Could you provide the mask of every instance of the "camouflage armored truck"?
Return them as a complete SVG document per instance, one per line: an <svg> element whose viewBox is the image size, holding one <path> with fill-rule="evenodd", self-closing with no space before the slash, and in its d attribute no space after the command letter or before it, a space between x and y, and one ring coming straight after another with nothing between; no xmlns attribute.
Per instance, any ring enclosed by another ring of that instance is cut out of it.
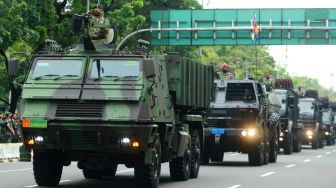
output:
<svg viewBox="0 0 336 188"><path fill-rule="evenodd" d="M334 119L334 114L332 110L330 105L329 98L327 97L321 97L320 100L321 100L323 109L322 110L322 125L325 131L324 130L324 135L326 143L326 145L330 146L335 144L335 138Z"/></svg>
<svg viewBox="0 0 336 188"><path fill-rule="evenodd" d="M33 165L35 181L40 186L54 186L59 184L63 167L70 165L71 161L77 161L78 168L82 170L85 178L92 179L99 179L106 176L115 176L118 164L124 164L130 168L134 168L136 187L153 188L158 186L161 169L161 163L169 162L170 172L172 180L185 180L198 177L203 139L203 126L205 118L205 113L210 104L214 71L212 67L194 62L176 55L159 55L153 56L142 53L115 53L104 45L98 47L93 44L86 30L84 37L84 48L79 47L68 51L59 51L59 47L51 46L49 51L33 55L29 64L25 81L22 86L22 93L19 105L19 111L22 118L22 132L25 146L34 150ZM73 30L78 33L82 20L87 31L88 18L76 15ZM6 62L13 70L17 70L17 61ZM17 76L17 71L11 71L9 76Z"/></svg>
<svg viewBox="0 0 336 188"><path fill-rule="evenodd" d="M280 118L278 114L280 109L280 104L273 92L267 92L265 86L257 81L251 80L229 80L225 81L219 80L215 80L215 96L210 106L210 110L208 114L208 123L205 129L205 142L203 159L203 163L208 163L210 159L215 162L219 162L223 161L224 152L239 152L248 153L249 165L258 166L272 162L276 162L278 149L278 133L280 125Z"/></svg>
<svg viewBox="0 0 336 188"><path fill-rule="evenodd" d="M293 152L300 152L302 147L302 126L303 125L299 126L297 121L299 116L299 110L298 106L299 98L298 94L293 89L293 85L291 80L285 79L277 79L274 84L275 89L274 90L278 98L281 103L280 116L281 122L281 126L279 136L279 148L283 148L284 154L290 154Z"/></svg>
<svg viewBox="0 0 336 188"><path fill-rule="evenodd" d="M303 134L302 140L303 144L311 144L312 148L316 149L324 147L324 135L322 123L322 104L320 100L319 101L318 92L315 90L307 90L304 97L300 98L299 101L299 117L298 124L303 127Z"/></svg>

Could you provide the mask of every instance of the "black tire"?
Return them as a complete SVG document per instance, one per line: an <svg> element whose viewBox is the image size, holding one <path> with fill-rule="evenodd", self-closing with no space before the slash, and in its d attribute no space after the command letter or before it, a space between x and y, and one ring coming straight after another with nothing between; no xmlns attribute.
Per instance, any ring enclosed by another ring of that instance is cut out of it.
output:
<svg viewBox="0 0 336 188"><path fill-rule="evenodd" d="M248 153L249 164L252 166L259 166L263 165L264 161L264 154L263 149L264 151L263 147L264 147L262 143L260 143L255 149L255 150Z"/></svg>
<svg viewBox="0 0 336 188"><path fill-rule="evenodd" d="M299 131L297 131L294 136L293 145L293 152L301 152L302 148L302 144L301 135Z"/></svg>
<svg viewBox="0 0 336 188"><path fill-rule="evenodd" d="M184 181L188 180L190 176L191 162L191 156L190 145L188 145L188 146L183 157L181 157L173 158L172 161L169 162L170 174L172 180L177 181Z"/></svg>
<svg viewBox="0 0 336 188"><path fill-rule="evenodd" d="M207 148L206 150L206 146L205 146L202 156L202 164L205 165L209 164L210 158L210 154L209 156L210 150L209 152Z"/></svg>
<svg viewBox="0 0 336 188"><path fill-rule="evenodd" d="M191 136L191 163L190 174L190 178L197 178L199 173L201 158L200 160L201 152L201 145L199 131L195 129L193 129L190 134Z"/></svg>
<svg viewBox="0 0 336 188"><path fill-rule="evenodd" d="M62 161L62 153L59 151L50 150L50 151L41 152L37 151L34 151L33 160L33 166L34 176L36 183L40 186L56 186L59 184L61 177L63 168Z"/></svg>
<svg viewBox="0 0 336 188"><path fill-rule="evenodd" d="M109 164L103 169L102 174L103 176L110 177L114 177L116 175L118 164Z"/></svg>
<svg viewBox="0 0 336 188"><path fill-rule="evenodd" d="M312 149L318 149L319 147L319 138L314 138L312 141Z"/></svg>
<svg viewBox="0 0 336 188"><path fill-rule="evenodd" d="M263 164L266 165L269 163L269 142L266 141L266 143L264 149L264 159Z"/></svg>
<svg viewBox="0 0 336 188"><path fill-rule="evenodd" d="M212 162L222 162L224 157L224 152L222 151L217 150L217 151L212 152L210 155L210 157Z"/></svg>
<svg viewBox="0 0 336 188"><path fill-rule="evenodd" d="M138 188L157 188L159 183L161 171L161 146L159 137L155 138L153 154L154 162L155 163L148 165L149 164L144 164L144 162L140 162L139 164L136 164L134 169L135 171L135 178L136 184Z"/></svg>
<svg viewBox="0 0 336 188"><path fill-rule="evenodd" d="M332 144L332 137L330 137L326 139L326 144L327 146L331 146Z"/></svg>
<svg viewBox="0 0 336 188"><path fill-rule="evenodd" d="M86 179L101 179L103 174L102 171L103 170L97 169L91 169L83 168L83 174Z"/></svg>
<svg viewBox="0 0 336 188"><path fill-rule="evenodd" d="M319 148L324 148L325 144L325 140L323 134L324 133L320 133L319 146Z"/></svg>
<svg viewBox="0 0 336 188"><path fill-rule="evenodd" d="M284 154L288 155L292 154L293 150L293 137L292 133L288 133L290 132L286 133L286 136L284 142Z"/></svg>
<svg viewBox="0 0 336 188"><path fill-rule="evenodd" d="M271 136L270 142L269 157L269 162L271 163L275 163L277 161L278 149L279 145L278 147L278 134L276 129L272 131Z"/></svg>

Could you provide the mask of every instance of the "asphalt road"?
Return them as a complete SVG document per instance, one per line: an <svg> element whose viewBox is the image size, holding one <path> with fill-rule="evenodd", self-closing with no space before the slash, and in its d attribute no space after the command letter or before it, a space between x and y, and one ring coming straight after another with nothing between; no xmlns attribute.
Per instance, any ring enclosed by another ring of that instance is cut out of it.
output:
<svg viewBox="0 0 336 188"><path fill-rule="evenodd" d="M162 188L182 187L189 188L239 188L237 187L255 188L332 188L336 187L336 146L328 147L323 149L315 150L308 148L304 149L301 153L297 153L290 155L279 154L277 163L259 167L252 167L247 164L247 155L236 153L225 153L224 159L224 163L212 163L206 166L201 166L199 178L190 180L185 182L174 182L170 180L168 164L164 164L162 170L162 174L159 187ZM133 174L133 170L125 168L123 165L119 165L117 176L113 178L100 180L85 180L81 172L77 167L75 162L70 166L64 168L62 178L59 187L74 188L101 188L105 187L126 188L135 188ZM38 187L34 181L32 166L30 162L16 162L12 163L0 163L0 188L23 188Z"/></svg>

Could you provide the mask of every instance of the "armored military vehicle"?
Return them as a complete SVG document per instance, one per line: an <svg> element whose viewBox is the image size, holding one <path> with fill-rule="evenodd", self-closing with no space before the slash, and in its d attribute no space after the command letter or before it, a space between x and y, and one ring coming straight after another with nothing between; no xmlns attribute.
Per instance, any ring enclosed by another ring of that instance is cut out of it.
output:
<svg viewBox="0 0 336 188"><path fill-rule="evenodd" d="M303 144L311 144L313 149L316 149L324 147L324 135L322 123L322 104L318 96L318 92L315 90L307 90L304 97L300 98L299 101L299 117L298 124L303 127L303 132L304 136L302 138Z"/></svg>
<svg viewBox="0 0 336 188"><path fill-rule="evenodd" d="M224 152L239 152L248 153L249 161L249 165L258 166L272 162L276 162L278 149L278 133L280 125L280 120L279 111L281 106L277 98L272 91L267 92L266 87L257 81L251 80L229 80L225 81L219 80L215 80L215 96L210 106L210 110L208 114L208 123L205 129L205 145L204 149L203 162L208 163L210 159L215 162L219 162L223 161Z"/></svg>
<svg viewBox="0 0 336 188"><path fill-rule="evenodd" d="M293 85L291 80L285 79L276 79L274 85L274 91L278 98L281 103L280 115L281 119L281 126L279 136L279 148L283 148L284 154L290 154L293 152L300 152L302 147L302 126L303 125L299 126L297 121L299 116L299 110L298 106L299 98L298 94L293 89Z"/></svg>
<svg viewBox="0 0 336 188"><path fill-rule="evenodd" d="M329 98L327 97L321 97L320 100L321 100L323 109L322 110L322 125L324 130L324 135L326 143L326 145L330 146L335 144L335 136L334 121L334 117L333 112L330 105Z"/></svg>
<svg viewBox="0 0 336 188"><path fill-rule="evenodd" d="M198 177L203 139L203 126L205 119L205 113L210 105L214 69L210 66L194 62L175 54L152 56L148 53L141 52L133 53L115 53L106 45L97 46L93 44L87 30L92 26L89 18L85 15L76 15L72 26L73 32L79 32L82 24L84 24L84 45L68 51L62 50L53 41L46 52L32 55L23 85L19 111L22 118L22 132L25 146L34 150L33 166L36 183L40 186L54 186L59 184L63 167L70 165L71 161L78 161L78 168L82 170L85 178L92 179L99 179L106 176L115 176L118 164L125 164L128 168L135 168L135 181L138 187L149 188L157 187L160 179L161 163L169 162L170 172L172 180L185 180ZM17 61L6 62L13 71L8 73L12 77L17 75Z"/></svg>

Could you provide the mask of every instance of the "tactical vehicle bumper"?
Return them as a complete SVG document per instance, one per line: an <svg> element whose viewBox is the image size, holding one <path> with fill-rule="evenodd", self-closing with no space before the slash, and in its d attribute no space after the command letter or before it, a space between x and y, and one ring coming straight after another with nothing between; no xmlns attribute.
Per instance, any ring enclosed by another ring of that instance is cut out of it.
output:
<svg viewBox="0 0 336 188"><path fill-rule="evenodd" d="M246 153L253 150L257 146L258 142L259 144L260 136L255 128L253 136L248 133L249 130L245 129L237 128L228 128L222 129L224 128L208 127L210 128L205 128L204 132L205 140L205 148L209 150L218 150L226 152L231 152L229 151L235 152L237 151ZM246 131L247 135L243 137L243 131Z"/></svg>
<svg viewBox="0 0 336 188"><path fill-rule="evenodd" d="M149 144L153 142L157 129L157 125L143 124L144 125L134 124L123 124L96 122L68 123L70 122L48 122L47 127L43 128L22 128L22 132L25 145L34 149L55 149L67 151L81 152L96 151L94 152L123 153L139 153L146 150L148 148Z"/></svg>

